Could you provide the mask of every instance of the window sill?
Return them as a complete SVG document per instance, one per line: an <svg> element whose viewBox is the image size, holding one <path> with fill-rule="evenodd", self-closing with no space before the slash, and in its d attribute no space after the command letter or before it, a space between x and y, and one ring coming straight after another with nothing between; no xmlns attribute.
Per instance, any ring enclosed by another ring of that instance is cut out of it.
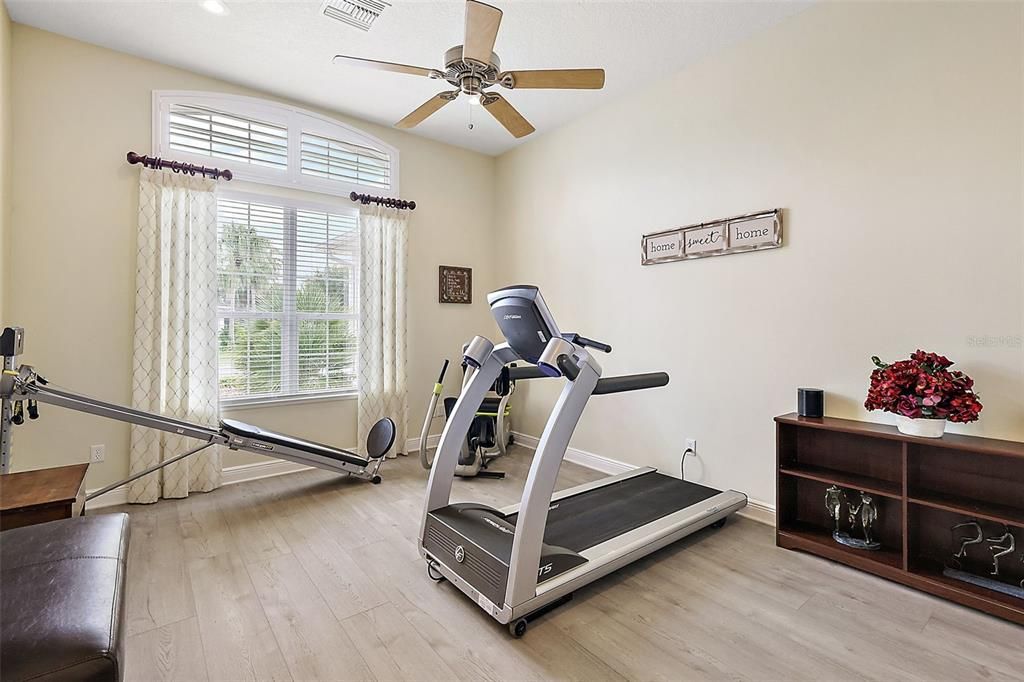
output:
<svg viewBox="0 0 1024 682"><path fill-rule="evenodd" d="M222 412L230 412L267 407L289 405L297 405L321 402L349 400L354 400L358 398L358 393L354 392L322 394L277 396L266 397L223 399L220 403Z"/></svg>

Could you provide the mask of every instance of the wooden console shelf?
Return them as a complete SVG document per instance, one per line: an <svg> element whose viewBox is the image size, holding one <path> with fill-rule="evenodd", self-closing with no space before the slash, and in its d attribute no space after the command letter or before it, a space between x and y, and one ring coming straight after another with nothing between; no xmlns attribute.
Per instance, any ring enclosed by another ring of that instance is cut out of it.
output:
<svg viewBox="0 0 1024 682"><path fill-rule="evenodd" d="M780 473L791 476L804 478L830 484L835 484L848 488L854 488L877 495L901 499L901 486L897 483L867 476L863 476L835 469L817 466L793 464L788 464L779 466Z"/></svg>
<svg viewBox="0 0 1024 682"><path fill-rule="evenodd" d="M943 567L954 551L951 527L968 519L981 523L987 536L1003 532L1003 525L1017 537L1017 552L1000 560L1001 579L1014 584L1024 581L1024 443L950 434L936 440L901 435L895 427L835 418L805 418L792 414L775 417L777 432L777 545L814 554L1024 625L1024 599L943 575ZM880 514L874 531L883 547L877 551L864 551L843 546L832 540L832 526L824 505L824 491L832 485L873 495ZM967 559L974 574L987 574L992 561L986 551L973 549Z"/></svg>

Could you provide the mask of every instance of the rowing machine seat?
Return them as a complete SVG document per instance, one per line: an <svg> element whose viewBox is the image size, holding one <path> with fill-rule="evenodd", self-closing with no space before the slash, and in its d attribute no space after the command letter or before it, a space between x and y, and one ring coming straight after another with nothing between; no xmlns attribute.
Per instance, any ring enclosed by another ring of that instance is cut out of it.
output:
<svg viewBox="0 0 1024 682"><path fill-rule="evenodd" d="M222 429L229 434L244 438L257 440L305 452L329 459L342 461L355 466L365 466L369 461L352 452L283 434L274 432L233 419L224 419L219 422ZM275 452L267 452L271 456L275 456Z"/></svg>

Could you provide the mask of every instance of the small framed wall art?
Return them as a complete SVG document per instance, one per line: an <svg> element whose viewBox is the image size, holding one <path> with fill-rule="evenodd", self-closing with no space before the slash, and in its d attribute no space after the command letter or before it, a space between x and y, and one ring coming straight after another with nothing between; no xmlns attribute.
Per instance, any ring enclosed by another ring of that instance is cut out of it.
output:
<svg viewBox="0 0 1024 682"><path fill-rule="evenodd" d="M642 236L642 266L690 259L777 248L783 245L781 208L759 212L647 234Z"/></svg>
<svg viewBox="0 0 1024 682"><path fill-rule="evenodd" d="M439 269L439 303L472 304L472 268L441 265Z"/></svg>

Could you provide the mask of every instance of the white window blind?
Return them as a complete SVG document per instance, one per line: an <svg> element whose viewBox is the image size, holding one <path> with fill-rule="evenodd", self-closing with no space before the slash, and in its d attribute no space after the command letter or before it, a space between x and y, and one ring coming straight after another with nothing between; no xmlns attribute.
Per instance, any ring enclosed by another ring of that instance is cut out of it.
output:
<svg viewBox="0 0 1024 682"><path fill-rule="evenodd" d="M359 237L357 215L314 209L297 202L245 201L223 198L218 203L219 345L221 398L228 401L306 395L354 392L357 378L356 360Z"/></svg>
<svg viewBox="0 0 1024 682"><path fill-rule="evenodd" d="M153 151L155 155L194 164L227 166L238 181L262 183L317 193L348 197L352 191L395 196L399 191L399 151L381 140L353 127L319 114L281 103L242 96L194 91L154 91ZM210 159L223 159L222 163L212 164Z"/></svg>
<svg viewBox="0 0 1024 682"><path fill-rule="evenodd" d="M301 135L301 173L331 180L338 180L381 188L390 188L390 158L387 153L374 148L304 132Z"/></svg>
<svg viewBox="0 0 1024 682"><path fill-rule="evenodd" d="M286 127L263 122L203 107L184 104L174 104L170 106L169 127L170 148L196 154L220 158L284 170L288 164L288 131Z"/></svg>

